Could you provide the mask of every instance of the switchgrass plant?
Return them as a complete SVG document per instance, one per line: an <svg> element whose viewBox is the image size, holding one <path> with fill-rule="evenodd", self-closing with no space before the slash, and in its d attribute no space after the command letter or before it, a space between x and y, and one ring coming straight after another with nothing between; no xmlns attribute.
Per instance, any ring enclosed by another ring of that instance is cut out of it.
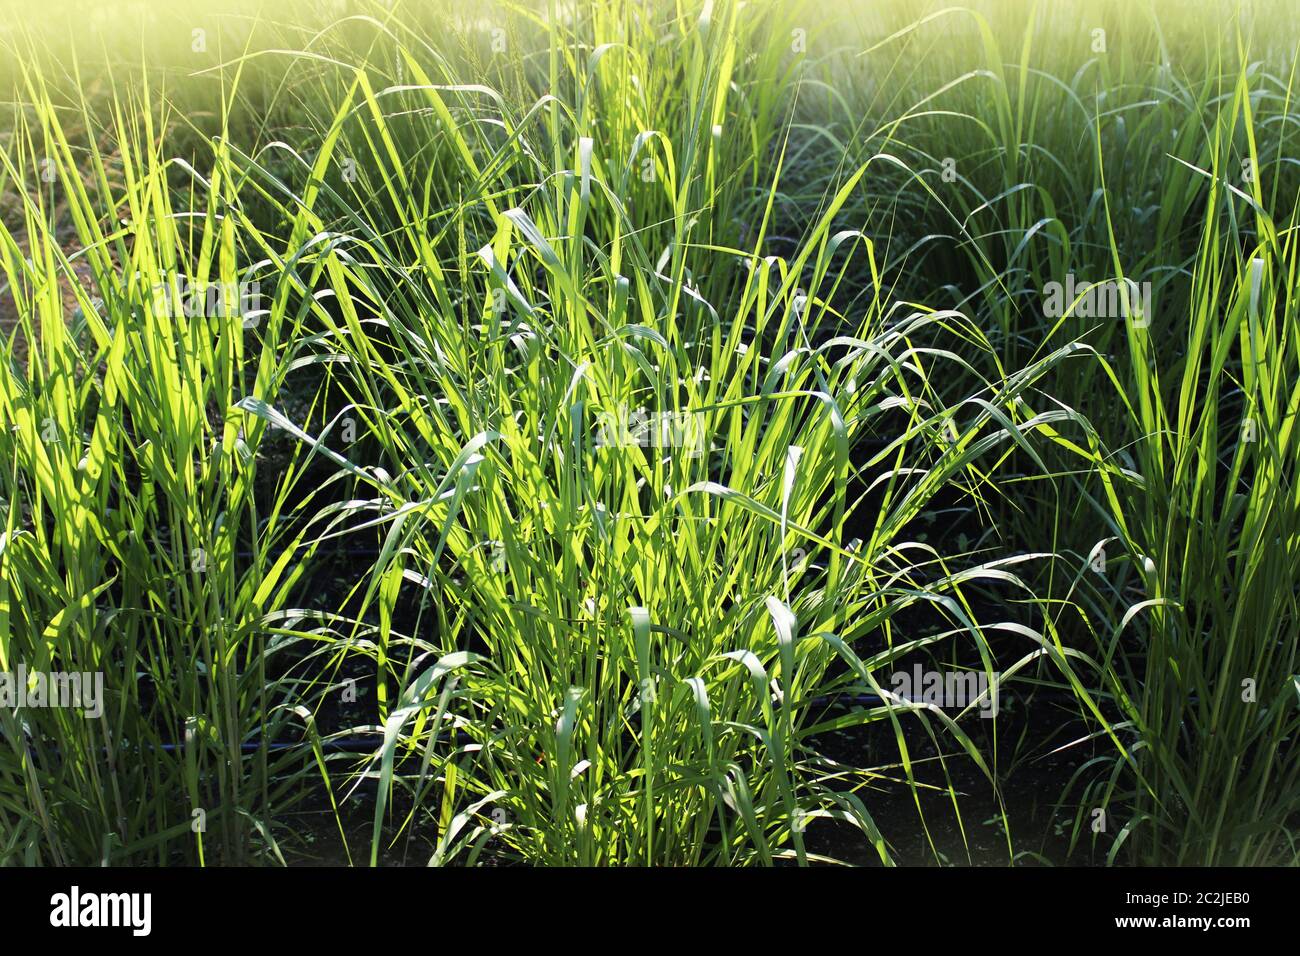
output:
<svg viewBox="0 0 1300 956"><path fill-rule="evenodd" d="M183 168L187 189L174 193L157 132L160 113L150 101L114 97L106 155L97 136L77 147L65 132L66 122L101 129L89 114L55 109L38 76L28 76L28 107L19 110L0 178L21 204L21 217L0 227L5 286L19 320L0 361L0 451L4 528L0 543L0 672L94 672L104 680L103 715L50 707L0 708L0 804L5 822L0 858L35 864L247 862L254 853L276 853L273 817L302 794L293 784L311 764L311 749L278 750L279 742L310 740L310 698L284 663L296 639L310 629L285 603L310 553L294 511L312 498L296 484L302 463L291 459L273 481L257 483L262 424L232 409L249 390L275 395L297 323L240 207L237 186L219 143L205 171ZM247 294L256 276L264 293Z"/></svg>
<svg viewBox="0 0 1300 956"><path fill-rule="evenodd" d="M1297 507L1295 426L1300 404L1300 354L1297 350L1296 196L1281 222L1269 210L1280 206L1260 177L1243 187L1235 185L1234 134L1244 135L1251 162L1257 162L1250 79L1243 73L1214 134L1213 162L1193 171L1205 179L1208 196L1198 252L1189 271L1189 302L1180 361L1168 368L1154 360L1144 332L1132 332L1128 385L1114 384L1139 438L1130 446L1141 486L1111 499L1111 526L1132 567L1115 589L1135 600L1113 632L1106 649L1127 726L1140 745L1093 794L1130 804L1131 812L1110 849L1111 858L1128 838L1134 857L1145 862L1264 864L1300 860L1291 830L1300 807L1300 766L1293 746L1300 726L1300 670L1297 652L1300 522ZM1143 640L1141 657L1121 647L1122 631L1136 623Z"/></svg>
<svg viewBox="0 0 1300 956"><path fill-rule="evenodd" d="M375 800L367 853L345 839L347 858L372 862L404 840L428 839L434 863L765 864L827 860L826 840L855 832L881 863L896 862L876 801L906 798L937 857L932 797L949 804L962 843L972 778L1002 800L1007 751L996 721L974 733L980 701L949 710L899 697L889 676L914 665L972 670L1005 699L1051 684L1074 703L1069 733L1092 756L1060 789L1072 845L1111 863L1292 863L1296 814L1296 297L1293 33L1272 8L1218 4L1195 18L1164 3L846 4L694 2L422 4L349 0L317 9L169 8L130 45L64 40L32 20L3 77L15 99L0 138L5 293L17 317L0 371L5 532L0 558L0 670L103 672L106 716L32 707L0 710L0 860L49 863L279 860L286 811L307 798ZM166 289L182 277L188 290L261 282L255 310L184 309ZM366 549L341 587L319 588L316 557L340 547ZM825 735L851 728L863 749L851 762L826 757ZM376 689L356 727L337 708L359 680ZM1059 737L1033 695L1020 738ZM1094 285L1132 290L1097 310Z"/></svg>
<svg viewBox="0 0 1300 956"><path fill-rule="evenodd" d="M712 341L671 344L662 315L653 328L622 313L618 276L587 276L587 287L611 290L561 324L549 318L573 292L558 270L571 251L550 242L556 284L515 283L530 318L507 336L491 312L403 334L394 357L351 355L351 368L365 370L354 399L390 463L422 462L394 473L386 497L368 508L391 529L367 594L387 622L403 589L419 592L418 656L392 654L387 626L378 633L376 661L401 679L379 758L381 787L390 786L397 756L414 755L404 780L421 803L439 791L438 862L465 848L473 857L491 835L527 861L555 863L768 863L785 854L807 860L800 833L809 818L833 815L859 827L888 861L882 835L853 791L877 772L838 766L816 756L817 732L876 721L898 721L917 706L883 698L881 675L911 651L939 641L965 640L995 666L960 586L985 576L1014 579L1002 562L951 570L938 552L907 536L918 511L987 455L1040 424L1012 422L1006 408L1043 368L954 402L930 384L951 356L929 354L909 340L937 317L923 313L864 325L818 346L802 344L797 301L759 259L730 330L708 321L698 332ZM892 618L918 602L934 603L945 626L923 636L894 633ZM819 720L820 698L836 693L874 693L883 703L847 718ZM859 547L849 550L845 526L866 511L867 488L880 504ZM503 217L502 258L541 256ZM873 434L890 436L863 467L850 465L849 447ZM983 767L983 761L957 724L939 712L930 716ZM611 426L635 402L644 402L649 428ZM1030 657L1057 650L1030 631ZM898 730L901 772L912 778L907 743ZM518 210L525 234L550 232ZM483 302L491 301L491 271L483 270Z"/></svg>
<svg viewBox="0 0 1300 956"><path fill-rule="evenodd" d="M1233 864L1294 861L1295 787L1295 450L1290 446L1295 410L1292 238L1298 187L1294 161L1294 64L1282 10L1215 5L1193 20L1159 3L1135 14L1107 4L1054 7L1028 3L903 14L848 60L856 96L844 108L870 150L895 150L909 167L897 176L899 187L867 197L875 209L909 213L917 223L877 214L899 232L883 255L885 275L919 297L945 296L981 318L1004 360L1013 365L1080 338L1104 355L1044 384L1047 394L1087 417L1101 440L1092 469L1078 469L1074 454L1051 461L1069 481L1038 498L1028 486L998 523L1018 540L1075 556L1077 571L1033 582L1036 593L1067 598L1059 623L1070 635L1094 634L1100 689L1115 708L1097 733L1120 733L1109 773L1073 798L1076 838L1086 833L1108 860ZM1096 308L1090 285L1129 283L1134 307ZM884 99L867 77L887 71L897 81ZM906 277L921 263L941 277L928 285ZM1052 309L1052 288L1074 288L1078 288Z"/></svg>
<svg viewBox="0 0 1300 956"><path fill-rule="evenodd" d="M695 112L666 132L642 129L649 104L612 54L627 20L599 17L553 89L584 79L606 106L588 111L541 99L520 118L497 111L494 90L429 82L409 53L405 88L377 90L363 71L332 118L310 176L320 195L287 197L283 212L318 232L338 193L333 166L346 162L389 190L388 233L377 228L374 213L349 216L315 252L332 303L320 341L348 403L307 445L327 448L343 415L355 415L379 451L379 464L340 463L379 494L350 504L363 528L385 533L374 572L358 585L363 621L350 644L377 667L384 739L368 771L380 784L370 860L378 859L394 786L416 807L397 827L435 828L435 861L478 860L485 849L533 863L740 864L812 859L802 836L810 820L827 817L860 829L884 863L893 859L858 790L894 777L919 790L903 719L994 775L959 724L940 709L899 699L880 686L898 660L940 643L964 643L992 684L1043 657L1069 674L1071 651L1018 621L977 621L963 589L982 578L1014 587L1016 558L957 562L916 538L916 518L943 493L978 504L1007 450L1050 435L1069 410L1031 411L1025 397L1073 346L1011 375L981 380L975 367L933 341L981 338L959 314L890 305L878 288L838 310L839 290L850 270L877 271L871 244L859 231L831 232L831 224L871 168L864 164L838 190L789 258L762 254L781 165L743 223L750 246L724 246L695 210L725 208L726 126L741 75L723 81L745 34L730 4L679 27L682 101ZM885 722L890 754L884 767L846 767L818 755L819 732ZM422 191L409 189L393 124L463 165L431 167ZM996 662L985 637L991 627L1024 638L1019 659ZM430 187L473 180L479 187L430 214ZM933 607L933 627L898 633L893 619L918 603ZM871 694L878 705L828 719L827 698ZM656 176L629 176L652 141ZM257 399L243 406L275 424L293 424ZM481 128L500 126L500 145L485 154ZM444 97L469 93L476 108L454 110ZM417 117L394 93L429 104ZM560 122L532 121L552 104ZM396 625L405 604L414 627ZM967 392L948 386L975 376Z"/></svg>

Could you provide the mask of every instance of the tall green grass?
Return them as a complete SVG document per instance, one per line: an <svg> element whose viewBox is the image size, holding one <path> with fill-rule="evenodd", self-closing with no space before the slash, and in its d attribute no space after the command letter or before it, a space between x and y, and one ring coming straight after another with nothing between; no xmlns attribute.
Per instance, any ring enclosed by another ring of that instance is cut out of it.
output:
<svg viewBox="0 0 1300 956"><path fill-rule="evenodd" d="M4 281L17 318L0 371L5 532L0 559L0 668L103 671L111 705L103 721L56 709L0 713L0 859L56 863L280 860L287 811L304 801L376 794L363 860L412 835L430 840L433 863L742 864L820 861L820 835L855 831L882 863L896 862L876 801L908 799L936 856L932 796L949 804L962 843L972 778L1002 800L1007 746L970 718L893 697L887 676L913 663L974 669L1031 709L1020 737L1051 738L1032 687L1064 690L1084 759L1058 800L1074 848L1108 862L1248 864L1295 860L1297 675L1295 144L1290 34L1276 9L1217 5L1193 18L1167 4L706 3L402 4L356 1L317 10L178 9L116 42L26 24L11 57L12 121L0 128ZM1049 282L1149 282L1153 310L1141 320L1043 312ZM175 315L153 291L177 275L197 285L261 280L260 314ZM343 546L375 550L342 587L321 594L322 555ZM374 682L373 709L359 727L340 724L338 695L356 679ZM851 765L825 756L826 734L854 727L866 744Z"/></svg>
<svg viewBox="0 0 1300 956"><path fill-rule="evenodd" d="M983 319L1002 355L1012 364L1080 338L1102 353L1103 361L1076 364L1044 385L1048 395L1087 416L1101 440L1094 469L1080 473L1072 455L1060 460L1068 491L1022 497L1000 522L1016 539L1076 555L1077 571L1033 587L1070 600L1059 622L1073 640L1095 643L1098 688L1112 705L1098 733L1120 733L1111 771L1068 796L1078 809L1074 836L1087 834L1111 861L1245 864L1294 860L1296 684L1295 371L1293 236L1299 183L1292 157L1294 65L1282 10L1214 5L1193 21L1158 3L1135 12L1108 5L1070 5L1063 11L1023 4L907 18L849 67L860 76L885 67L899 80L894 98L850 99L850 121L868 132L864 149L894 149L921 175L901 179L898 197L868 197L886 208L920 210L921 229L904 230L883 257L904 272L920 261L944 278L932 283L897 280L917 295L948 296ZM1072 273L1084 283L1133 280L1151 285L1152 313L1140 321L1086 315L1078 300L1061 316L1044 316L1046 289ZM1105 830L1088 832L1099 809L1108 814ZM944 43L953 31L972 42Z"/></svg>
<svg viewBox="0 0 1300 956"><path fill-rule="evenodd" d="M6 821L2 853L30 864L245 862L255 853L275 853L271 816L302 795L294 783L311 764L310 750L278 751L273 741L311 741L310 684L281 663L309 628L285 602L302 573L305 523L285 505L305 506L312 494L297 488L300 455L270 481L259 481L257 461L265 426L233 409L249 389L274 395L294 347L299 321L278 292L262 312L243 311L233 295L216 308L189 308L173 291L182 277L194 287L234 287L260 274L252 229L239 213L238 192L224 148L216 144L205 172L182 166L187 188L174 191L148 100L114 99L110 126L115 156L100 154L96 138L78 148L65 132L65 121L94 125L90 117L55 109L37 77L28 77L31 110L20 112L3 169L4 184L21 198L21 217L0 227L6 287L20 320L0 362L0 453L5 525L0 550L0 670L100 673L105 683L102 719L67 709L3 709L0 795Z"/></svg>
<svg viewBox="0 0 1300 956"><path fill-rule="evenodd" d="M724 180L722 156L753 144L746 73L731 71L744 48L761 64L781 57L747 38L756 25L730 4L692 21L671 19L684 53L631 83L620 51L633 21L597 15L559 49L581 51L551 70L552 89L583 85L596 104L545 123L546 97L512 115L490 90L431 80L408 54L406 87L379 91L364 73L324 134L312 177L336 194L331 166L350 161L388 192L342 220L324 259L333 306L326 336L348 404L380 451L376 498L356 502L357 515L386 531L378 565L359 590L379 618L353 638L379 670L384 743L376 755L381 791L370 858L377 859L390 788L399 784L434 815L438 862L492 851L542 863L742 863L809 858L802 835L809 819L831 816L858 827L888 862L889 848L856 791L882 772L836 765L817 754L816 735L856 724L892 721L895 772L918 788L900 718L914 712L993 776L966 734L947 716L896 700L827 721L821 703L835 693L875 693L899 658L940 642L965 642L995 680L984 628L1004 627L1025 637L1022 657L1001 664L1010 673L1042 656L1068 670L1066 649L1016 622L976 621L962 586L984 578L1014 585L1016 558L955 562L918 539L917 517L943 492L977 503L1001 457L1071 413L1026 414L1022 398L1072 347L1009 376L987 380L934 341L981 338L959 315L891 306L879 290L850 300L856 319L838 311L839 290L850 270L877 270L869 241L829 227L872 163L843 183L789 258L762 255L783 157L751 159L775 169L764 193L744 195L751 164ZM452 158L431 166L422 190L409 183L395 144L406 138ZM934 604L942 627L896 635L893 618L916 603ZM609 438L630 409L651 421L641 445ZM454 206L432 210L426 197L472 179L476 188ZM393 623L412 591L417 621L408 634ZM642 99L643 87L676 88L675 103ZM256 401L245 406L283 424L279 413ZM484 129L499 126L498 145L486 151ZM747 211L736 229L719 213Z"/></svg>

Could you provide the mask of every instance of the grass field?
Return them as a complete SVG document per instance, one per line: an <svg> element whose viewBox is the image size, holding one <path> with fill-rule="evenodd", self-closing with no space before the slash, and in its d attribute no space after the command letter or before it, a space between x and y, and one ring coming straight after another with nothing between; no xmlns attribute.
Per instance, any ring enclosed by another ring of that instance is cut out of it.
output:
<svg viewBox="0 0 1300 956"><path fill-rule="evenodd" d="M1296 19L1286 3L1111 1L717 0L466 3L362 0L150 4L55 0L40 11L5 3L0 134L0 863L21 865L385 863L583 865L965 864L1268 865L1300 861L1300 118Z"/></svg>

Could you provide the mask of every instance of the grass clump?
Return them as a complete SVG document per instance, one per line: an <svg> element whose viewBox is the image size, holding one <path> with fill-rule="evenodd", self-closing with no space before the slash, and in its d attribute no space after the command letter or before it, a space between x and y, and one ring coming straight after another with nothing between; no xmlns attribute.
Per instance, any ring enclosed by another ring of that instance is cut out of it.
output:
<svg viewBox="0 0 1300 956"><path fill-rule="evenodd" d="M1054 860L1196 864L1294 862L1297 777L1297 300L1293 82L1269 11L1174 22L1164 4L1002 4L649 3L422 5L350 1L325 10L169 12L134 45L59 40L29 24L15 41L8 118L0 127L0 261L10 318L0 376L0 670L102 674L104 716L29 706L0 708L0 860L30 863L285 862L291 811L314 805L342 837L342 858L377 863L418 838L432 863L735 865L826 862L855 847L873 863L898 863L898 803L930 858L971 857L970 806L992 806L999 862L1042 859L1052 826L1064 832ZM1009 770L1073 740L1051 820L1008 807ZM899 693L895 675L915 668L970 677L982 694L941 705Z"/></svg>

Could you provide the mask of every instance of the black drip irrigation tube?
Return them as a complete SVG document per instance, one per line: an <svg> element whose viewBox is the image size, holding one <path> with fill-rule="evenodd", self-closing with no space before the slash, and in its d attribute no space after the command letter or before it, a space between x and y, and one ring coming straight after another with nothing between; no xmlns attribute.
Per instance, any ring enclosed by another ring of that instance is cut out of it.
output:
<svg viewBox="0 0 1300 956"><path fill-rule="evenodd" d="M381 735L376 733L375 737L354 737L328 741L322 740L318 745L322 751L329 753L353 753L357 754L373 752ZM874 706L886 704L886 699L872 693L822 695L812 698L810 703L816 705L851 707L855 705ZM283 752L313 745L306 741L293 742L273 741L268 743L248 742L240 744L241 753L255 753L264 749L275 752ZM149 751L161 751L167 753L183 752L187 745L183 743L150 744L142 749ZM1058 691L1055 696L1065 697L1070 696L1068 692ZM454 731L459 738L465 736L458 731ZM100 748L106 752L107 748Z"/></svg>
<svg viewBox="0 0 1300 956"><path fill-rule="evenodd" d="M332 741L320 741L319 748L324 752L361 753L371 752L376 749L376 740L358 737ZM264 750L282 752L312 746L311 742L272 742L268 743L248 742L239 745L242 753L254 753ZM168 753L183 752L187 744L164 743L149 746L145 749L152 751L162 751Z"/></svg>
<svg viewBox="0 0 1300 956"><path fill-rule="evenodd" d="M378 733L372 737L353 737L330 741L322 740L318 745L322 751L332 753L354 753L358 754L374 752L383 735ZM281 752L314 746L308 741L289 742L273 741L268 743L256 742L246 742L239 745L241 753L255 753L265 749L269 751ZM164 743L151 745L143 749L150 751L160 751L168 753L183 752L187 745L183 743ZM469 739L458 731L453 732L464 741ZM444 734L439 734L438 738L445 738Z"/></svg>
<svg viewBox="0 0 1300 956"><path fill-rule="evenodd" d="M847 694L825 695L812 698L810 704L823 705L831 705L840 704L846 706L850 704L869 704L876 705L885 703L885 700L878 695L870 693L863 694Z"/></svg>

